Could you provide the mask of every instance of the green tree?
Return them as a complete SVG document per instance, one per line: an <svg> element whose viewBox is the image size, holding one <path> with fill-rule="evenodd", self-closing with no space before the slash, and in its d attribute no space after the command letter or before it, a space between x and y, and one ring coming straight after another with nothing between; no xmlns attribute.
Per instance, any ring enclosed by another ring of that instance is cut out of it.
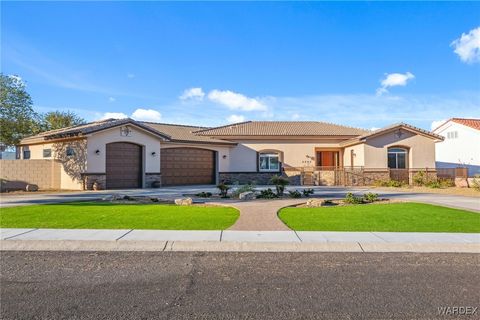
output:
<svg viewBox="0 0 480 320"><path fill-rule="evenodd" d="M27 93L24 82L17 76L5 75L0 73L0 143L9 146L16 146L22 138L29 135L37 133L40 129L38 125L38 116L33 109L30 95Z"/></svg>
<svg viewBox="0 0 480 320"><path fill-rule="evenodd" d="M43 115L42 124L42 130L46 131L49 130L53 130L83 124L85 123L85 120L77 115L73 112L69 111L53 111L47 113Z"/></svg>

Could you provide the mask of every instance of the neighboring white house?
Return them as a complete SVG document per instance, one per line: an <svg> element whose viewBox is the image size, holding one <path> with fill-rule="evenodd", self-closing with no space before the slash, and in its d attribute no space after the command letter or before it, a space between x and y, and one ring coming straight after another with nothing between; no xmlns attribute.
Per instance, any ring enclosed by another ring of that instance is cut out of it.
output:
<svg viewBox="0 0 480 320"><path fill-rule="evenodd" d="M445 140L436 142L436 164L437 168L444 168L467 167L469 176L473 176L480 173L480 119L451 118L432 131L446 138Z"/></svg>

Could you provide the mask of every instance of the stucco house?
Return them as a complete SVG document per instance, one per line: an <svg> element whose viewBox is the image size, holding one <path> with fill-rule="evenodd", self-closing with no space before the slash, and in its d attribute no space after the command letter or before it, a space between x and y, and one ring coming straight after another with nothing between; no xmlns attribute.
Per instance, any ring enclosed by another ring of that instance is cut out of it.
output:
<svg viewBox="0 0 480 320"><path fill-rule="evenodd" d="M451 118L433 130L434 133L442 136L446 139L437 142L436 149L436 164L437 168L447 168L466 167L468 170L468 174L471 178L476 174L480 174L480 119Z"/></svg>
<svg viewBox="0 0 480 320"><path fill-rule="evenodd" d="M290 178L292 184L317 185L363 185L370 184L379 179L399 178L409 180L415 171L428 170L430 174L435 174L435 143L444 140L441 136L404 123L395 124L375 131L316 121L303 122L295 121L250 121L212 128L135 121L131 119L109 119L78 126L47 132L23 139L17 149L19 161L49 160L57 165L59 173L52 176L61 189L91 189L93 184L109 189L198 184L212 184L221 182L266 184L273 175L281 174Z"/></svg>

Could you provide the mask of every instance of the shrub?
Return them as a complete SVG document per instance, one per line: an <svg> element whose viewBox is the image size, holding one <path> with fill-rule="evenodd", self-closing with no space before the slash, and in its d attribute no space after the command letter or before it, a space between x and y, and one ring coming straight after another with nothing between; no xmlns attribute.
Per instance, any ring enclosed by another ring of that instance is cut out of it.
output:
<svg viewBox="0 0 480 320"><path fill-rule="evenodd" d="M374 182L374 185L378 187L402 187L408 185L404 182L395 180L378 180Z"/></svg>
<svg viewBox="0 0 480 320"><path fill-rule="evenodd" d="M453 179L438 179L437 181L439 182L442 188L454 187L455 185L455 183Z"/></svg>
<svg viewBox="0 0 480 320"><path fill-rule="evenodd" d="M301 198L302 195L301 194L298 190L293 190L295 191L289 191L289 196L292 198Z"/></svg>
<svg viewBox="0 0 480 320"><path fill-rule="evenodd" d="M272 189L268 188L268 189L260 191L260 195L257 196L257 198L267 199L271 199L279 197L274 193Z"/></svg>
<svg viewBox="0 0 480 320"><path fill-rule="evenodd" d="M472 180L472 189L473 187L476 191L480 191L480 175L478 174L476 174Z"/></svg>
<svg viewBox="0 0 480 320"><path fill-rule="evenodd" d="M368 203L378 201L378 194L376 193L367 193L363 195L363 200L366 202L370 202Z"/></svg>
<svg viewBox="0 0 480 320"><path fill-rule="evenodd" d="M441 188L441 186L440 182L435 180L436 181L431 181L425 184L425 186L429 187L430 188Z"/></svg>
<svg viewBox="0 0 480 320"><path fill-rule="evenodd" d="M208 192L199 192L201 193L197 193L195 196L203 198L208 198L212 196L212 193Z"/></svg>
<svg viewBox="0 0 480 320"><path fill-rule="evenodd" d="M363 197L359 197L352 194L354 193L347 193L346 198L345 196L344 202L351 204L359 204L363 203Z"/></svg>
<svg viewBox="0 0 480 320"><path fill-rule="evenodd" d="M276 189L277 196L282 196L284 192L285 188L285 186L289 184L289 180L281 176L276 175L271 178L270 182L275 185Z"/></svg>
<svg viewBox="0 0 480 320"><path fill-rule="evenodd" d="M255 185L250 183L245 185L237 187L236 189L231 192L232 197L237 198L238 198L241 193L248 192L255 192Z"/></svg>
<svg viewBox="0 0 480 320"><path fill-rule="evenodd" d="M414 185L418 186L422 186L427 184L427 179L426 172L422 171L418 171L420 172L415 173L413 177L412 178Z"/></svg>
<svg viewBox="0 0 480 320"><path fill-rule="evenodd" d="M230 188L230 186L229 186L224 183L220 183L217 187L220 191L220 196L223 198L227 198L228 196L228 191Z"/></svg>
<svg viewBox="0 0 480 320"><path fill-rule="evenodd" d="M306 197L310 197L309 196L314 194L314 190L310 188L311 189L305 189L302 191L304 196Z"/></svg>

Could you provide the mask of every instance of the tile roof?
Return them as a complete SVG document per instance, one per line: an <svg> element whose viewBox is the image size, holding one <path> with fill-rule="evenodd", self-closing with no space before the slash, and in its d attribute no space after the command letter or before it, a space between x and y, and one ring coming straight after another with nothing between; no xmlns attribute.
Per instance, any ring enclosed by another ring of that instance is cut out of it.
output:
<svg viewBox="0 0 480 320"><path fill-rule="evenodd" d="M414 126L404 123L397 123L378 129L379 130L370 131L367 133L351 139L343 142L340 144L344 146L348 145L358 143L358 142L377 135L382 134L395 129L400 128L405 128L423 135L428 136L434 139L440 140L444 140L444 137L434 133Z"/></svg>
<svg viewBox="0 0 480 320"><path fill-rule="evenodd" d="M322 122L314 121L249 121L245 122L239 123L213 128L205 129L197 131L197 134L207 136L288 136L356 136L365 134L369 132L368 130Z"/></svg>
<svg viewBox="0 0 480 320"><path fill-rule="evenodd" d="M452 118L451 121L467 126L477 130L480 130L480 119L476 119L470 118L472 119L462 118Z"/></svg>
<svg viewBox="0 0 480 320"><path fill-rule="evenodd" d="M167 135L141 123L129 118L123 119L108 119L92 122L85 124L70 127L43 132L37 135L32 136L22 139L21 144L25 144L35 142L63 138L82 136L99 131L111 128L122 125L129 124L135 125L152 133L163 138L169 139L171 138Z"/></svg>
<svg viewBox="0 0 480 320"><path fill-rule="evenodd" d="M193 132L200 130L204 130L208 128L204 127L193 126L170 124L160 123L142 122L144 124L156 130L166 134L170 136L172 142L191 142L200 143L223 144L231 144L233 145L237 143L228 141L211 138L212 137L198 135Z"/></svg>

